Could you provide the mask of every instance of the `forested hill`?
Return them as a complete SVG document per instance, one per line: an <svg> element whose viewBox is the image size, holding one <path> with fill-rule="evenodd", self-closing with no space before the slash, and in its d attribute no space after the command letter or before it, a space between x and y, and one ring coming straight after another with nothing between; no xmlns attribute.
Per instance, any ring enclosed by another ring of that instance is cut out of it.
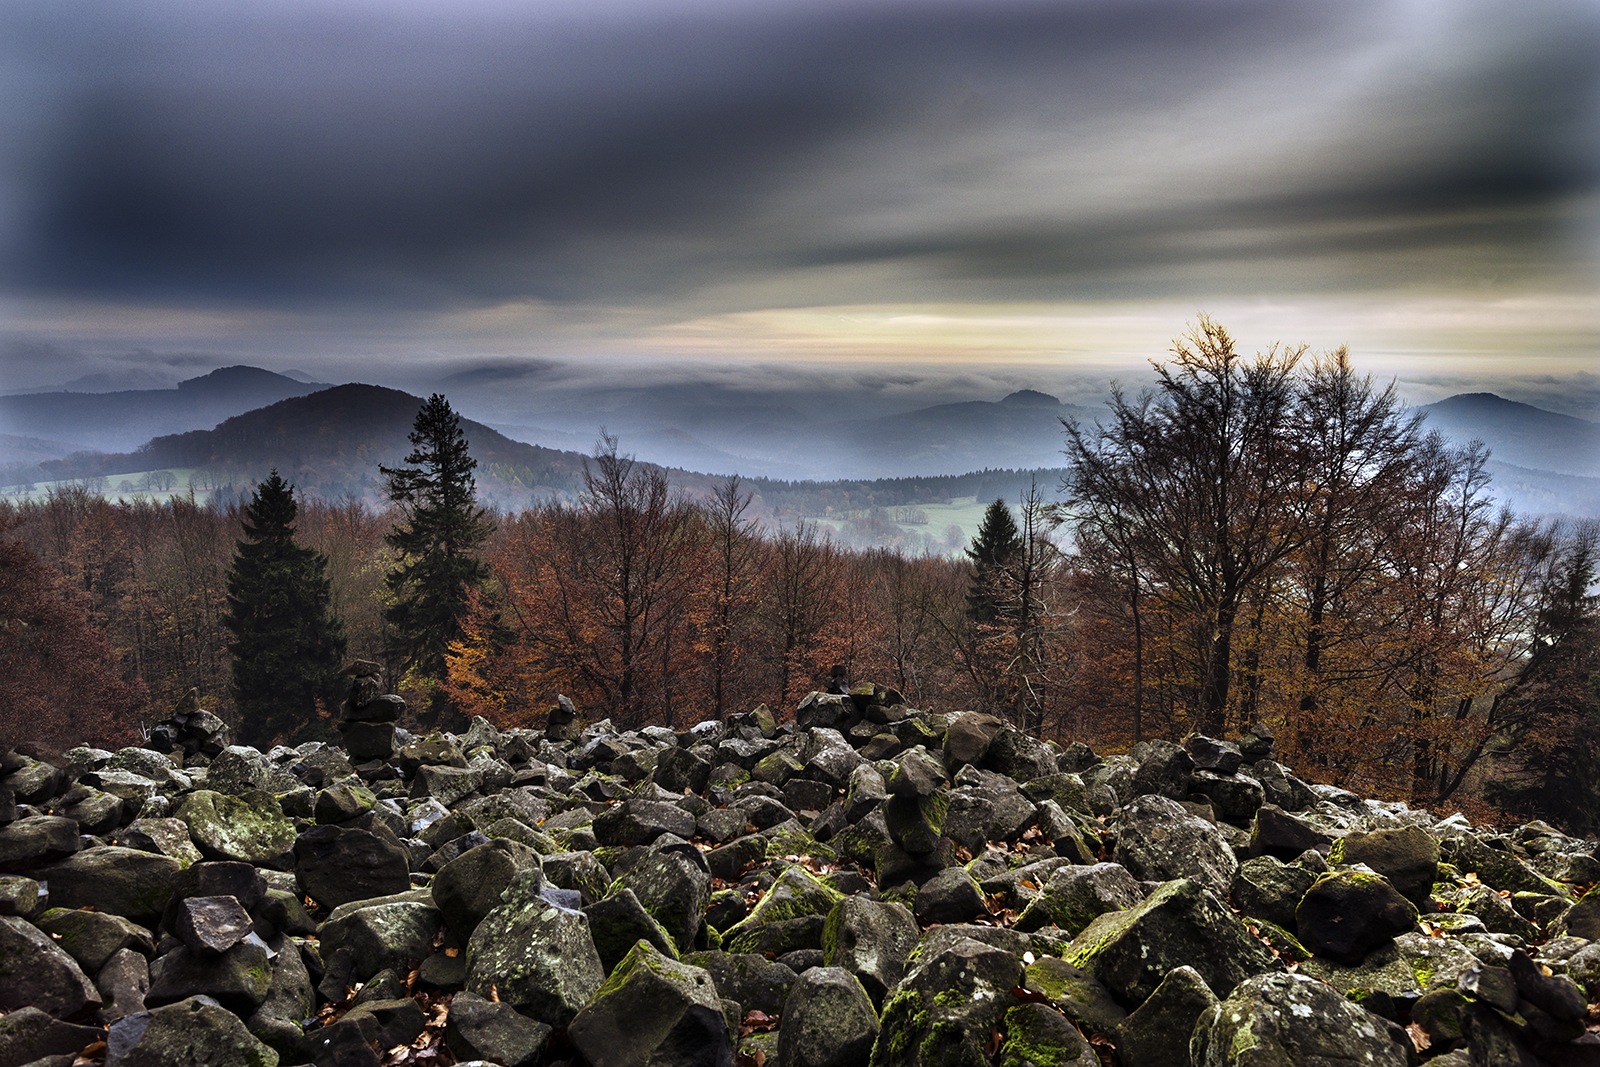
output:
<svg viewBox="0 0 1600 1067"><path fill-rule="evenodd" d="M221 420L242 411L327 389L327 383L308 383L254 367L232 365L182 382L172 389L129 390L101 393L66 391L0 396L0 431L23 437L40 437L70 443L70 447L112 451L126 450L156 435L216 425Z"/></svg>
<svg viewBox="0 0 1600 1067"><path fill-rule="evenodd" d="M410 450L408 438L422 400L408 392L371 385L349 384L286 400L230 418L211 429L153 438L131 457L140 469L183 467L208 468L234 485L252 485L274 467L303 491L329 497L345 495L377 496L382 480L378 465L398 466ZM583 457L579 454L517 442L480 423L463 419L460 425L479 464L477 475L484 500L501 507L523 507L542 496L570 494L581 485Z"/></svg>

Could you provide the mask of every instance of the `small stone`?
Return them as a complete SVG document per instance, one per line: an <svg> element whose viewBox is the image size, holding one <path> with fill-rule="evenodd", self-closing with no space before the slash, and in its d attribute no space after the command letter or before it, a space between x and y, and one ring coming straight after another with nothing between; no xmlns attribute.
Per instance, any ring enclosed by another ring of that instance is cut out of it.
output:
<svg viewBox="0 0 1600 1067"><path fill-rule="evenodd" d="M533 1067L541 1061L553 1030L547 1025L524 1017L508 1004L494 1002L467 992L460 992L452 999L444 1041L459 1063L474 1059L491 1061L509 1067Z"/></svg>
<svg viewBox="0 0 1600 1067"><path fill-rule="evenodd" d="M915 901L915 914L918 922L924 925L935 923L962 923L990 913L985 903L982 890L963 867L950 867L934 876L919 888Z"/></svg>
<svg viewBox="0 0 1600 1067"><path fill-rule="evenodd" d="M184 899L179 906L174 931L181 941L197 956L218 956L243 940L253 931L252 919L234 896L206 896Z"/></svg>

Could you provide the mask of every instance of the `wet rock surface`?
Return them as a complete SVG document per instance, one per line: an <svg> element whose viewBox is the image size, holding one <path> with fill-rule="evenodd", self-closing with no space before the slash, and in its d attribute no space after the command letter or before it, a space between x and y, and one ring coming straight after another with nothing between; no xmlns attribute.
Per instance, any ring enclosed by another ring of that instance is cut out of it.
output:
<svg viewBox="0 0 1600 1067"><path fill-rule="evenodd" d="M1124 756L1041 743L993 715L925 713L882 685L805 698L787 723L764 707L683 729L623 730L558 701L541 730L498 730L479 718L462 734L408 732L403 701L385 692L376 664L356 664L338 725L343 742L258 750L230 745L225 727L191 697L137 749L5 757L13 803L0 835L0 1062L233 1065L488 1062L523 1067L904 1065L1182 1067L1366 1064L1600 1064L1589 1007L1600 985L1600 904L1580 891L1600 877L1595 845L1536 823L1503 834L1303 781L1273 759L1271 731L1143 743Z"/></svg>

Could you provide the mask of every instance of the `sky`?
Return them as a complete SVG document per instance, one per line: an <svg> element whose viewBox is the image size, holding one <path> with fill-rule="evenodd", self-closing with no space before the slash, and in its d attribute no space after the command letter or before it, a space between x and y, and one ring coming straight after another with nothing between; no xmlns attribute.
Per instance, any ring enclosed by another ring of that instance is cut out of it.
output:
<svg viewBox="0 0 1600 1067"><path fill-rule="evenodd" d="M1033 387L1082 403L1115 379L1138 382L1201 311L1213 315L1251 351L1279 342L1350 348L1355 362L1419 402L1482 389L1600 421L1600 1L1354 0L1324 5L1285 0L582 0L411 2L400 0L0 0L0 391L82 380L159 384L237 363L422 389L448 382L502 419L614 390L705 385L736 395L790 393L827 405L906 407Z"/></svg>

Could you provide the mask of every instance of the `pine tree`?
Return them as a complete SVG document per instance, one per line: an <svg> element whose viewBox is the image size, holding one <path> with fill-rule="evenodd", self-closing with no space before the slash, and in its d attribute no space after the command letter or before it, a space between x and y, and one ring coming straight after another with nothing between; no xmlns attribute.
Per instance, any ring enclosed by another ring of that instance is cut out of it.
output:
<svg viewBox="0 0 1600 1067"><path fill-rule="evenodd" d="M476 505L473 460L456 414L442 394L433 394L419 411L409 438L414 450L405 458L406 467L379 469L387 479L387 497L401 508L405 519L386 536L386 542L403 556L398 566L387 575L386 584L396 598L384 615L394 632L394 649L406 666L429 678L445 677L445 657L451 642L460 638L470 592L489 578L490 570L475 552L494 530L483 508Z"/></svg>
<svg viewBox="0 0 1600 1067"><path fill-rule="evenodd" d="M967 614L979 623L995 622L1002 611L997 599L997 584L1007 566L1021 555L1025 544L1007 503L1001 497L989 505L971 546L965 550L975 569L967 597Z"/></svg>
<svg viewBox="0 0 1600 1067"><path fill-rule="evenodd" d="M339 698L339 669L347 647L342 625L330 612L331 584L326 574L327 556L294 540L297 508L292 488L275 470L257 487L244 513L244 531L226 580L227 611L221 621L234 637L228 646L233 658L231 690L241 718L240 741L264 748L276 738L291 736L315 720L317 698L330 705Z"/></svg>

